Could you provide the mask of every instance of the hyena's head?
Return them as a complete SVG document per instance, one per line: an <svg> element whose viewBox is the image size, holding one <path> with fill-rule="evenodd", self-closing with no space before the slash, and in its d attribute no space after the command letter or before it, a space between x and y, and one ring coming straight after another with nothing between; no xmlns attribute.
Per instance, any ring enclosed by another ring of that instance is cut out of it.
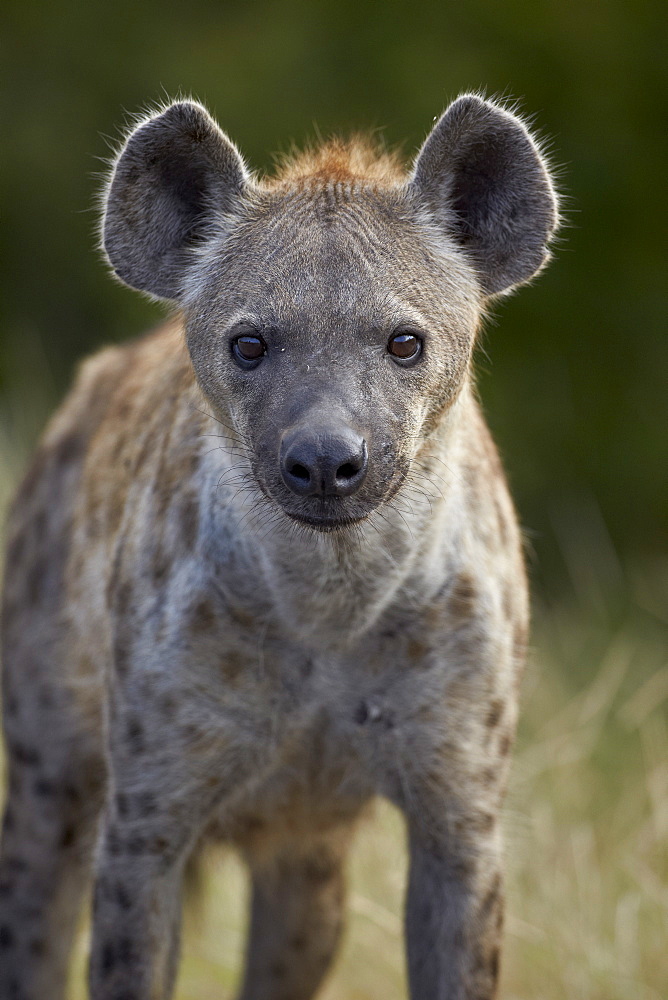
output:
<svg viewBox="0 0 668 1000"><path fill-rule="evenodd" d="M374 154L361 143L332 143L287 165L275 178L258 182L249 175L239 152L200 105L180 101L139 125L121 151L108 189L103 243L116 274L133 287L180 304L186 316L187 340L196 376L215 411L233 426L246 450L258 488L292 518L324 531L356 522L396 494L425 439L443 424L467 380L473 343L485 300L531 278L547 259L547 244L558 222L555 194L542 157L523 124L511 113L473 95L457 99L437 122L408 174L390 156Z"/></svg>

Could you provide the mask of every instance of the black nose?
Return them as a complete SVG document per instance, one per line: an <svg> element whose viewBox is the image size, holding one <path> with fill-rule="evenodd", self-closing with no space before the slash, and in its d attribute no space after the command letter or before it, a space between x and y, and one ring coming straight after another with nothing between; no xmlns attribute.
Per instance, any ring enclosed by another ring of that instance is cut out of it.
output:
<svg viewBox="0 0 668 1000"><path fill-rule="evenodd" d="M358 490L365 478L368 465L367 447L364 438L351 428L346 427L336 430L300 426L285 433L281 442L280 455L280 467L283 480L292 492L300 496L343 497L350 496Z"/></svg>

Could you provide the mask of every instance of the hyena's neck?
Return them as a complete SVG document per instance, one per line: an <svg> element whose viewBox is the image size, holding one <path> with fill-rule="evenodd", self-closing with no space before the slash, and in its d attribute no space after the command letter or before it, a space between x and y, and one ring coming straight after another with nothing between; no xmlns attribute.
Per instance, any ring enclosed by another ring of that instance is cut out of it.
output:
<svg viewBox="0 0 668 1000"><path fill-rule="evenodd" d="M367 520L342 531L322 533L297 525L278 510L265 515L260 497L246 482L240 490L232 509L217 500L212 519L215 532L223 531L238 555L234 562L243 568L245 584L258 600L269 603L294 635L322 637L331 642L346 633L347 641L366 632L395 601L404 605L418 592L423 600L440 588L448 571L449 555L460 533L462 512L460 463L461 444L456 413L437 434L431 438L417 456L405 483L393 500L371 514ZM229 467L238 466L238 458L231 457Z"/></svg>

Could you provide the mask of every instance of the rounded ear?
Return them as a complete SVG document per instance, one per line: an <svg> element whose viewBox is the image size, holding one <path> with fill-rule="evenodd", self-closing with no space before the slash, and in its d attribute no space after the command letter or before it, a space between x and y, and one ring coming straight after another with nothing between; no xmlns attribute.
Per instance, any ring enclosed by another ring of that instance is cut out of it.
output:
<svg viewBox="0 0 668 1000"><path fill-rule="evenodd" d="M185 250L196 242L217 213L234 211L248 182L248 174L239 152L202 106L190 101L176 103L140 124L129 136L115 163L106 195L102 230L104 249L116 274L130 286L164 299L179 299L185 264Z"/></svg>
<svg viewBox="0 0 668 1000"><path fill-rule="evenodd" d="M438 121L418 154L409 186L427 205L435 218L470 254L484 292L488 295L497 294L531 278L549 258L548 242L558 226L558 204L551 178L537 146L524 125L517 117L491 102L472 95L464 95L455 100Z"/></svg>

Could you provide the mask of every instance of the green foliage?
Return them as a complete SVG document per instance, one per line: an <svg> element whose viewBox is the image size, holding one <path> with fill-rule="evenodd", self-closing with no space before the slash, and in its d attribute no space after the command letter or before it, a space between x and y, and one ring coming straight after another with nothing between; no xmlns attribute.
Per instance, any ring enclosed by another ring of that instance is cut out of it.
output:
<svg viewBox="0 0 668 1000"><path fill-rule="evenodd" d="M224 0L194 0L181 6L119 0L115 4L5 0L4 200L2 294L5 316L0 353L0 390L9 436L22 447L33 438L45 412L62 393L76 359L101 343L136 333L159 317L159 310L108 280L95 249L95 198L101 184L95 175L127 113L180 90L205 100L256 167L267 168L271 153L320 133L378 127L391 145L402 141L408 155L416 149L434 117L457 92L475 88L520 98L540 129L550 136L565 195L566 227L552 267L535 285L495 310L498 320L488 326L480 361L480 387L491 423L505 454L518 501L550 590L570 585L556 542L555 524L568 531L584 511L595 517L621 554L651 548L666 527L665 378L668 368L668 339L662 332L667 293L663 258L666 222L659 212L665 183L667 134L660 121L658 95L665 94L665 9L657 0L622 5L611 0L548 0L540 4L486 0L366 3L355 0Z"/></svg>

